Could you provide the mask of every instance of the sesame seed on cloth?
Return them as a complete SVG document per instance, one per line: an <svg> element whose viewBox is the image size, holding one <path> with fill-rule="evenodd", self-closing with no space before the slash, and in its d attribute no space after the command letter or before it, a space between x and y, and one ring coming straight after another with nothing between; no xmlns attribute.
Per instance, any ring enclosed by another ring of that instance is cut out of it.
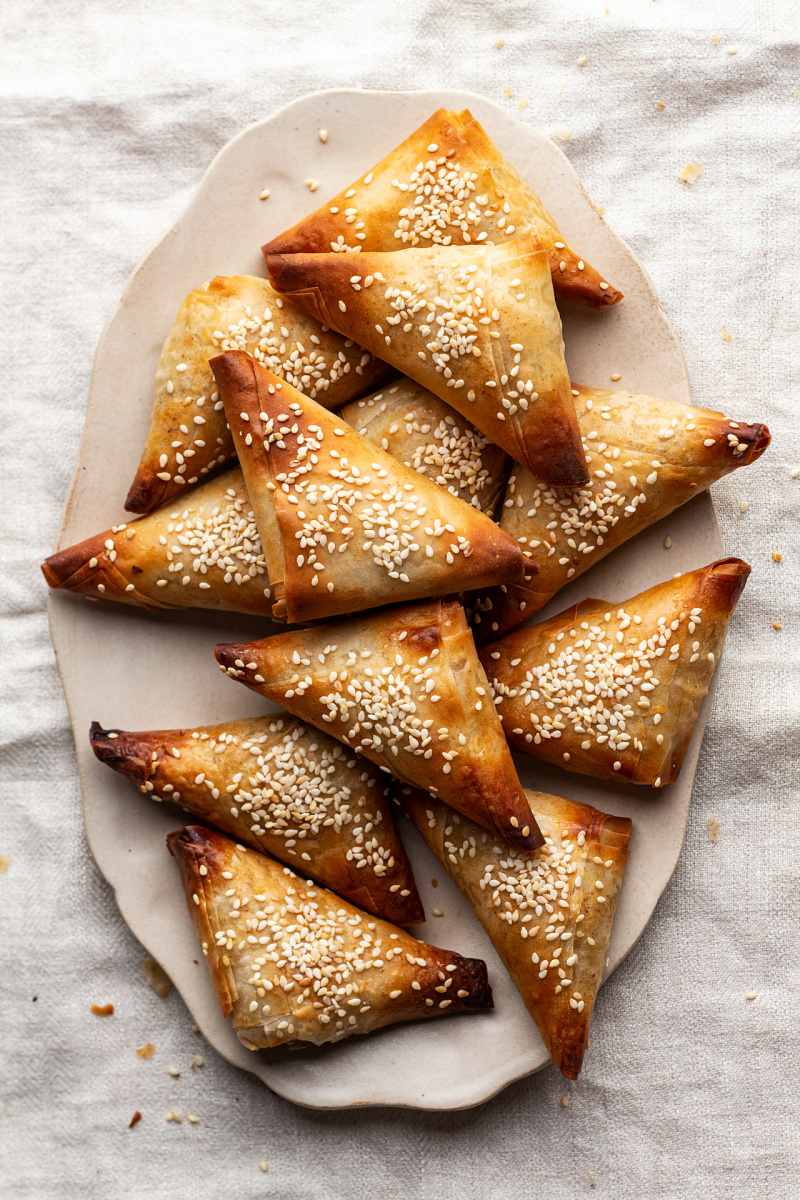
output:
<svg viewBox="0 0 800 1200"><path fill-rule="evenodd" d="M279 376L327 407L337 407L377 385L387 374L387 368L352 342L303 313L285 306L267 281L253 276L218 277L187 295L165 342L156 368L154 406L145 449L125 505L129 512L148 512L236 457L223 410L208 363L210 356L230 350L245 350Z"/></svg>
<svg viewBox="0 0 800 1200"><path fill-rule="evenodd" d="M506 738L512 748L582 774L661 787L673 781L679 773L698 713L723 647L730 619L751 569L739 559L724 559L657 585L620 605L597 600L585 600L555 617L490 642L480 651Z"/></svg>
<svg viewBox="0 0 800 1200"><path fill-rule="evenodd" d="M553 489L517 463L512 467L500 516L500 525L518 542L527 560L539 569L522 583L494 589L473 600L472 622L480 642L503 635L535 615L554 594L613 550L731 472L758 460L770 443L769 429L759 422L734 420L720 413L642 395L588 388L572 383L584 449L590 473L590 484L580 489Z"/></svg>
<svg viewBox="0 0 800 1200"><path fill-rule="evenodd" d="M275 856L365 909L402 925L422 921L423 913L407 854L396 831L383 774L372 764L331 737L286 714L272 713L263 716L202 727L137 733L104 730L94 723L90 736L95 756L127 777L151 800L173 802L247 845Z"/></svg>
<svg viewBox="0 0 800 1200"><path fill-rule="evenodd" d="M223 1016L230 1017L240 1042L251 1050L300 1041L320 1045L405 1020L492 1007L485 963L421 942L398 927L363 912L340 897L299 876L270 857L239 846L218 832L191 825L168 836L168 847L178 863L190 911ZM446 1007L436 992L449 979Z"/></svg>
<svg viewBox="0 0 800 1200"><path fill-rule="evenodd" d="M235 441L265 549L275 600L273 611L277 618L299 623L395 602L479 587L486 578L498 583L523 579L523 556L515 541L482 512L365 439L337 414L333 415L268 372L246 354L227 354L211 361Z"/></svg>
<svg viewBox="0 0 800 1200"><path fill-rule="evenodd" d="M417 790L397 786L394 792L434 854L438 857L473 908L509 972L556 1065L566 1077L577 1079L588 1040L591 1015L604 970L612 925L628 855L631 823L627 818L611 817L583 804L552 795L525 791L546 841L532 852L512 847L440 802Z"/></svg>
<svg viewBox="0 0 800 1200"><path fill-rule="evenodd" d="M539 844L539 835L520 786L461 605L454 602L433 601L384 610L244 644L217 645L215 653L223 671L359 752L393 776L438 795L458 809L514 843L528 847Z"/></svg>

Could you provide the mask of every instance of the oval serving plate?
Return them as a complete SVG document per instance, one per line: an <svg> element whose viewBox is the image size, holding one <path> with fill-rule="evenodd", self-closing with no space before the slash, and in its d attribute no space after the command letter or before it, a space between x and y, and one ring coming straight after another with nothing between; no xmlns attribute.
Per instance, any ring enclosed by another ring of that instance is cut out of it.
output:
<svg viewBox="0 0 800 1200"><path fill-rule="evenodd" d="M135 730L210 723L264 711L265 702L221 675L212 656L214 643L263 636L274 627L255 618L210 612L156 614L54 592L48 599L51 628L76 740L88 841L131 930L168 972L208 1040L229 1061L258 1075L272 1090L296 1103L323 1109L374 1104L450 1110L480 1104L512 1081L545 1066L549 1057L509 978L469 907L407 821L401 822L423 901L445 912L417 930L422 938L487 961L496 1004L493 1012L396 1027L319 1050L245 1051L217 1008L174 865L165 848L165 834L187 821L180 809L147 803L126 781L96 761L87 742L90 720ZM565 156L546 136L481 97L461 92L376 93L336 89L308 95L241 133L216 156L188 209L134 272L98 346L84 439L58 542L63 547L126 518L122 506L149 426L155 364L184 295L216 274L265 273L259 246L315 206L304 180L320 179L320 195L333 194L395 146L436 109L469 107L556 217L564 236L626 293L623 303L601 314L568 305L562 313L570 376L584 384L598 384L620 371L626 388L688 403L690 394L683 354L644 269L597 213ZM525 786L556 792L633 819L631 855L610 945L607 974L624 958L643 931L680 855L709 697L705 701L679 781L659 792L597 782L519 757L516 763ZM590 594L620 601L678 571L695 568L719 557L722 547L710 497L703 494L617 551L557 596L541 617ZM609 1037L601 998L594 1018L593 1039ZM267 184L272 195L265 204L258 195ZM326 145L317 136L323 126L330 134Z"/></svg>

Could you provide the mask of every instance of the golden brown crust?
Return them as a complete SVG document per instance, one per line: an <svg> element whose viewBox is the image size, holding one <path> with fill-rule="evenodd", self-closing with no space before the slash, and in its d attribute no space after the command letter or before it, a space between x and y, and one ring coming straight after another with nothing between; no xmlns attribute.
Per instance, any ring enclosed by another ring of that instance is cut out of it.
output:
<svg viewBox="0 0 800 1200"><path fill-rule="evenodd" d="M488 517L367 441L339 416L331 414L264 369L243 352L233 352L212 360L212 367L238 451L263 544L275 596L274 615L296 624L478 586L478 581L510 582L522 579L523 556L517 544Z"/></svg>
<svg viewBox="0 0 800 1200"><path fill-rule="evenodd" d="M674 578L619 604L589 598L552 618L509 635L480 649L480 655L494 692L505 735L511 747L580 774L663 787L678 777L700 708L724 644L730 618L750 572L748 564L732 557Z"/></svg>
<svg viewBox="0 0 800 1200"><path fill-rule="evenodd" d="M237 466L176 499L173 504L138 519L114 527L53 555L41 566L50 588L73 591L97 599L113 600L154 611L198 607L272 616L273 597L265 561L241 471Z"/></svg>
<svg viewBox="0 0 800 1200"><path fill-rule="evenodd" d="M187 295L162 349L155 377L155 396L151 424L143 454L124 507L130 512L147 513L235 458L235 452L208 365L208 358L230 349L246 349L283 378L319 401L325 407L334 408L377 386L388 373L386 366L331 330L327 330L278 298L267 280L251 276L218 277Z"/></svg>
<svg viewBox="0 0 800 1200"><path fill-rule="evenodd" d="M417 924L425 919L409 860L395 827L384 777L375 766L334 740L285 713L271 713L264 716L194 728L139 732L106 730L94 722L89 736L96 757L128 778L153 800L177 802L186 810L254 849L269 853L370 912L401 925Z"/></svg>
<svg viewBox="0 0 800 1200"><path fill-rule="evenodd" d="M485 963L428 945L389 923L362 913L340 897L302 879L267 856L239 847L218 832L190 826L169 835L167 843L180 868L187 899L223 1016L232 1016L236 1033L247 1048L258 1049L297 1041L323 1044L406 1020L492 1008Z"/></svg>
<svg viewBox="0 0 800 1200"><path fill-rule="evenodd" d="M497 247L462 246L407 250L393 253L363 252L356 261L351 254L268 255L267 266L274 287L306 312L348 335L456 408L494 443L556 486L580 486L588 477L563 351L561 323L555 303L546 252L537 236L530 234Z"/></svg>
<svg viewBox="0 0 800 1200"><path fill-rule="evenodd" d="M195 728L130 733L91 724L91 746L100 760L127 777L151 800L170 800L235 839L293 866L351 902L399 925L416 925L426 919L409 860L395 826L385 780L378 769L331 738L283 712Z"/></svg>
<svg viewBox="0 0 800 1200"><path fill-rule="evenodd" d="M468 110L459 113L439 109L417 130L361 178L284 233L264 245L263 254L389 251L432 244L501 243L531 231L541 238L546 248L556 296L598 309L617 303L623 296L566 244L554 221L534 192L520 177Z"/></svg>
<svg viewBox="0 0 800 1200"><path fill-rule="evenodd" d="M530 848L541 841L513 765L461 605L437 600L382 611L242 645L217 645L215 655L226 673L350 746L404 782L435 792L456 808L515 843Z"/></svg>
<svg viewBox="0 0 800 1200"><path fill-rule="evenodd" d="M490 516L494 513L506 482L509 459L502 449L492 444L471 422L427 389L403 375L389 381L377 392L344 406L339 412L370 444L381 448L419 474L424 475L467 503Z"/></svg>
<svg viewBox="0 0 800 1200"><path fill-rule="evenodd" d="M530 565L539 568L522 583L496 588L478 598L472 618L478 642L502 636L535 615L557 591L616 548L734 470L756 461L770 443L769 429L760 423L736 421L720 413L641 395L595 389L572 384L591 481L581 490L552 489L525 468L514 464L504 498L500 524L520 545Z"/></svg>
<svg viewBox="0 0 800 1200"><path fill-rule="evenodd" d="M421 834L468 900L508 970L542 1036L552 1059L566 1077L577 1080L587 1045L592 1011L603 975L613 921L628 856L631 822L626 818L615 817L558 796L525 791L546 840L544 847L528 853L503 844L445 805L413 789L398 788L396 792Z"/></svg>

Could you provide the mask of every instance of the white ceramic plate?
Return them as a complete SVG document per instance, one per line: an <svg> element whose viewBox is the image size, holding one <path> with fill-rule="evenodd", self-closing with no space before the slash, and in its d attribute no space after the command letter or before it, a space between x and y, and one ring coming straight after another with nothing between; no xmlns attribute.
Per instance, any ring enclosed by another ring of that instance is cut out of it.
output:
<svg viewBox="0 0 800 1200"><path fill-rule="evenodd" d="M89 844L130 928L170 975L208 1040L230 1061L256 1074L278 1094L308 1106L394 1105L448 1110L478 1104L512 1081L544 1066L549 1057L498 957L468 906L407 822L403 831L425 906L445 911L417 930L424 939L487 960L495 1001L493 1012L396 1027L320 1050L248 1052L219 1013L164 835L187 820L180 810L148 803L129 783L97 762L88 746L89 721L135 730L215 722L264 711L264 701L220 674L212 655L214 643L266 635L272 626L258 619L195 611L158 615L56 592L50 596L50 623L76 739ZM240 134L216 156L189 208L136 269L98 347L83 444L58 544L64 547L126 518L122 507L148 429L157 356L184 295L216 274L265 273L258 247L389 152L438 107L469 107L553 213L569 242L626 294L622 304L603 313L570 307L563 313L568 365L575 381L604 386L614 370L626 388L680 401L691 400L683 355L644 270L595 210L565 156L548 138L481 97L459 92L374 93L340 89L308 95ZM634 820L631 853L607 961L610 973L639 938L676 864L683 840L692 784L709 702L707 698L678 783L658 792L596 782L521 758L516 761L525 786L561 793ZM587 595L620 601L678 571L695 568L720 556L721 544L710 498L702 495L604 560L555 599L543 616ZM625 1036L606 1022L601 996L594 1020L593 1040ZM320 191L311 198L304 181L319 178ZM319 141L319 128L330 131L326 146ZM258 199L265 185L272 191L267 203Z"/></svg>

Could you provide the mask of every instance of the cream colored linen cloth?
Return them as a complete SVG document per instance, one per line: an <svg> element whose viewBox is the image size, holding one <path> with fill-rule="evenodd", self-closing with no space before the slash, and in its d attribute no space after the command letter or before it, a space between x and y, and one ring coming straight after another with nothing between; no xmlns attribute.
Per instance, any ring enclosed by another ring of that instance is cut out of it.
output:
<svg viewBox="0 0 800 1200"><path fill-rule="evenodd" d="M293 1200L541 1200L800 1197L800 982L797 929L800 818L798 814L799 477L800 336L798 318L800 15L796 2L772 0L461 0L306 0L302 3L193 0L6 0L0 22L2 313L2 638L0 851L11 863L0 879L0 1195L8 1200L218 1197ZM572 134L563 144L591 197L646 265L686 353L695 403L770 422L774 443L760 464L715 487L714 496L727 552L749 560L754 572L735 615L699 768L685 847L678 869L640 943L602 991L584 1074L574 1086L548 1068L475 1110L459 1113L369 1110L322 1114L293 1107L206 1049L177 993L158 998L140 975L145 953L126 927L85 843L71 734L48 633L39 561L52 550L81 436L94 347L134 265L185 206L213 154L240 129L311 89L352 85L378 89L465 88L484 93L544 130ZM677 177L687 162L703 165L702 177L688 186ZM113 1019L88 1013L91 1002L116 1004ZM146 1062L134 1050L152 1040L157 1054ZM711 817L719 821L719 842L708 838Z"/></svg>

